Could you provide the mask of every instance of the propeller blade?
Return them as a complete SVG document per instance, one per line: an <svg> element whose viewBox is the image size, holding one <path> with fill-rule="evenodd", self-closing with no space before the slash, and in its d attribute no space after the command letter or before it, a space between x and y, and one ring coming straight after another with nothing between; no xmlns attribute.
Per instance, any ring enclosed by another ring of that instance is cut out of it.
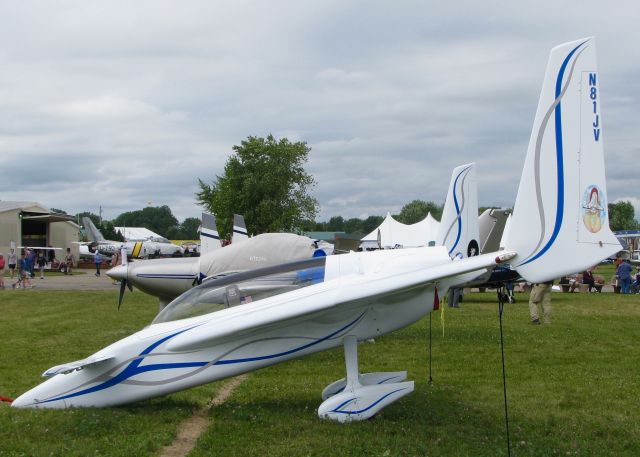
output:
<svg viewBox="0 0 640 457"><path fill-rule="evenodd" d="M125 279L122 279L120 285L119 297L118 304L118 310L120 310L121 305L123 301L124 294L126 286L129 286L130 290L131 288L131 287Z"/></svg>

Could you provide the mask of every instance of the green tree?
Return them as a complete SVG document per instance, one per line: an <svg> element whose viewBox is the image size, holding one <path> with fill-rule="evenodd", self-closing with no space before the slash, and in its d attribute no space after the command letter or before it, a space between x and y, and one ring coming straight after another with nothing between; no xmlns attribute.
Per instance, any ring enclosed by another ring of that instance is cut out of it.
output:
<svg viewBox="0 0 640 457"><path fill-rule="evenodd" d="M105 239L115 241L124 241L124 237L120 231L116 231L114 224L110 221L105 221L104 219L102 225L98 224L97 227L102 233Z"/></svg>
<svg viewBox="0 0 640 457"><path fill-rule="evenodd" d="M198 229L201 225L201 221L199 218L195 218L191 217L184 220L180 226L182 232L185 237L180 239L194 240L199 238Z"/></svg>
<svg viewBox="0 0 640 457"><path fill-rule="evenodd" d="M351 218L347 220L346 220L344 224L345 233L354 234L362 233L363 229L362 230L363 222L361 219L357 218Z"/></svg>
<svg viewBox="0 0 640 457"><path fill-rule="evenodd" d="M635 219L634 208L630 201L622 201L608 204L609 218L610 229L614 231L625 230L633 230L638 228L639 224Z"/></svg>
<svg viewBox="0 0 640 457"><path fill-rule="evenodd" d="M313 220L308 219L303 221L302 221L300 225L300 230L298 233L303 234L301 233L317 231L322 231L322 225L321 223L317 223Z"/></svg>
<svg viewBox="0 0 640 457"><path fill-rule="evenodd" d="M287 231L295 231L303 225L303 221L315 218L318 210L318 201L307 193L314 185L313 177L305 172L304 168L310 149L305 142L291 142L285 138L277 140L270 134L266 139L250 136L239 145L233 146L234 152L226 162L223 175L218 177L209 185L199 179L200 190L196 195L198 203L216 216L220 235L226 238L231 234L233 213L242 214L251 233Z"/></svg>
<svg viewBox="0 0 640 457"><path fill-rule="evenodd" d="M335 216L331 218L330 219L329 221L326 225L326 231L341 232L345 231L344 226L345 222L343 217L341 216Z"/></svg>
<svg viewBox="0 0 640 457"><path fill-rule="evenodd" d="M380 216L369 216L368 218L364 220L362 226L363 234L365 235L370 233L375 229L384 221L384 217Z"/></svg>
<svg viewBox="0 0 640 457"><path fill-rule="evenodd" d="M422 200L415 200L403 206L397 220L405 224L412 224L423 220L430 211L434 218L440 220L442 214L443 208L432 201L426 202Z"/></svg>

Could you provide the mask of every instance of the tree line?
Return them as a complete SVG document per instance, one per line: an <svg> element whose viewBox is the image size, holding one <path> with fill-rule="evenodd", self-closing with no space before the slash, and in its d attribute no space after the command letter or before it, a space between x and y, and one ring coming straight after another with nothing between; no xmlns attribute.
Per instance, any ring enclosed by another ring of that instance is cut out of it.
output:
<svg viewBox="0 0 640 457"><path fill-rule="evenodd" d="M146 207L140 210L126 212L111 220L100 220L99 215L89 212L82 212L75 216L81 221L84 216L89 217L102 232L105 238L117 241L124 241L123 235L114 227L144 227L164 236L169 239L180 240L194 240L199 238L198 229L201 222L199 218L191 217L186 219L180 223L172 213L170 208L165 205L158 207ZM385 218L381 215L374 215L363 219L359 218L345 218L341 216L331 217L328 221L320 222L309 220L302 220L299 226L294 228L292 232L301 233L318 231L329 232L342 232L364 236L377 228ZM443 206L431 201L414 200L403 206L399 214L392 215L397 221L407 224L412 224L423 220L429 212L437 219L441 218ZM608 205L611 230L633 230L640 229L640 225L635 219L634 209L632 204L626 200ZM249 232L253 234L259 234L253 227L248 226ZM491 207L482 207L478 209L480 214ZM63 210L52 209L51 211L66 214Z"/></svg>

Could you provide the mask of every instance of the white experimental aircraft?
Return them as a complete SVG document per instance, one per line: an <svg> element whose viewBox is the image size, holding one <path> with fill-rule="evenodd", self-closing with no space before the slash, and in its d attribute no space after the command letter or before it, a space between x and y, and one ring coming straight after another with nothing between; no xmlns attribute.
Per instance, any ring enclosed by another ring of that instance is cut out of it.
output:
<svg viewBox="0 0 640 457"><path fill-rule="evenodd" d="M13 407L57 408L118 405L162 395L236 375L337 346L344 345L347 377L326 386L318 416L343 422L367 419L414 389L413 381L404 381L407 372L359 374L356 342L381 335L414 323L438 306L438 294L508 260L527 281L541 282L587 268L621 249L609 227L600 118L600 98L594 39L585 39L557 46L551 52L517 196L506 250L462 259L451 258L446 247L428 247L355 253L312 259L298 266L300 288L268 298L241 301L238 287L203 283L166 307L148 327L101 350L86 359L54 367L43 374L51 378L15 399ZM597 212L587 205L595 190L599 203Z"/></svg>
<svg viewBox="0 0 640 457"><path fill-rule="evenodd" d="M95 245L97 250L102 254L110 256L121 250L124 245L128 258L145 258L156 255L171 256L177 253L183 253L182 247L176 245L165 239L159 240L131 241L122 242L118 241L106 240L100 230L97 228L89 217L83 217L82 219L85 229L87 237L92 245Z"/></svg>
<svg viewBox="0 0 640 457"><path fill-rule="evenodd" d="M146 293L158 297L161 309L174 299L208 277L233 274L242 271L310 258L315 255L332 253L331 246L326 243L319 243L307 237L280 233L263 234L250 238L246 234L247 232L243 216L234 215L234 230L231 244L222 249L214 215L202 212L201 239L201 255L197 257L140 260L135 262L128 262L108 270L106 274L113 279L120 281L119 307L121 305L126 287L134 286Z"/></svg>

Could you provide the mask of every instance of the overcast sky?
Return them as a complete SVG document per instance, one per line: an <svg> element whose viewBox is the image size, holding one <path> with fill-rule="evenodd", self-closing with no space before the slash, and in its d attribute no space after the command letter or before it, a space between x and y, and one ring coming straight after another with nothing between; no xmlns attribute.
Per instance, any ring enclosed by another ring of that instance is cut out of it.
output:
<svg viewBox="0 0 640 457"><path fill-rule="evenodd" d="M474 160L477 164L480 205L513 205L549 51L555 44L595 35L598 52L609 200L631 199L640 215L640 46L640 5L635 1L436 2L316 1L23 1L2 1L0 12L0 200L29 200L72 213L102 209L106 219L149 205L168 205L179 220L201 214L194 197L198 177L208 183L221 173L233 146L249 136L273 136L306 141L312 149L307 169L318 182L312 193L322 206L318 221L338 215L348 218L399 212L402 206L415 198L443 202L452 168Z"/></svg>

